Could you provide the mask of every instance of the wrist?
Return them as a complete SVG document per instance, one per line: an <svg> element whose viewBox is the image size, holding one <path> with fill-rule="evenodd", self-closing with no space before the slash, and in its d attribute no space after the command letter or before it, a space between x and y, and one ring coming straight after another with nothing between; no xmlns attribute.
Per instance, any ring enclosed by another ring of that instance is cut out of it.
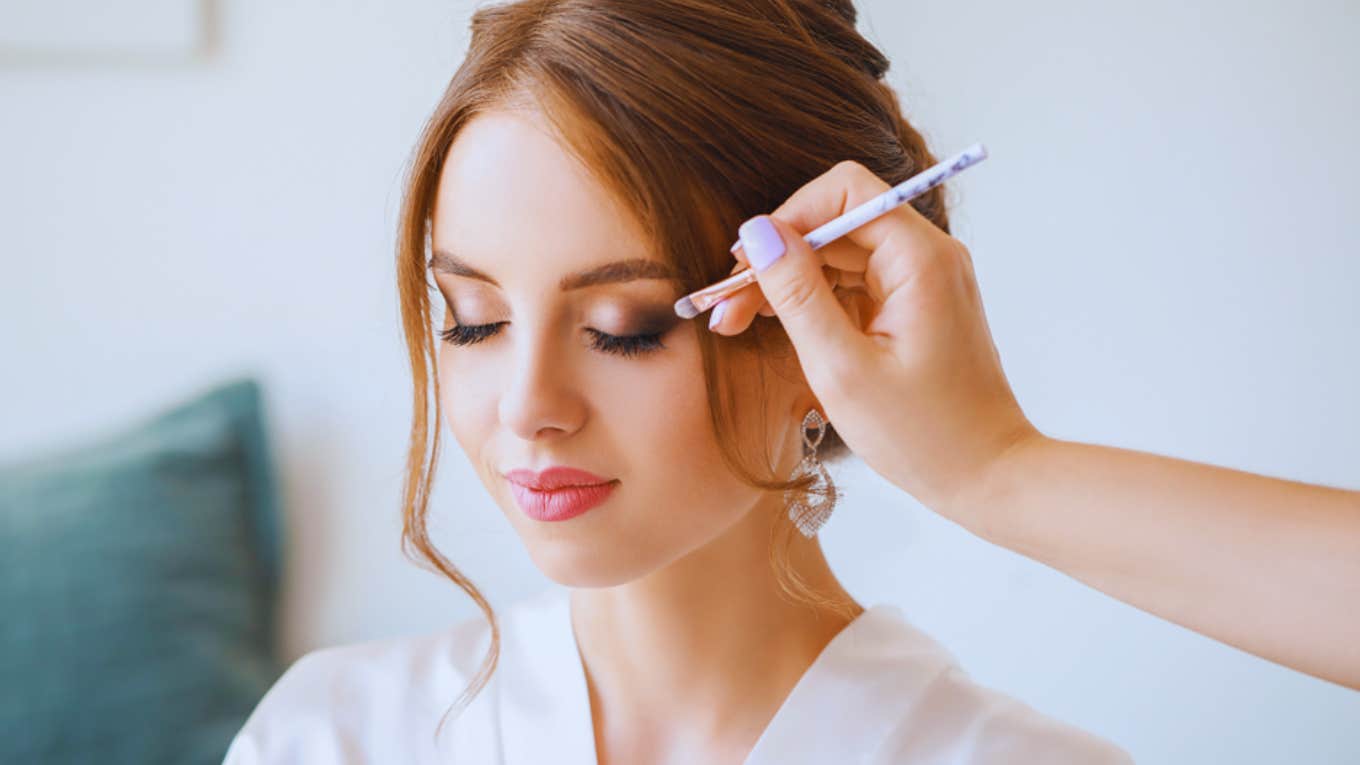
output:
<svg viewBox="0 0 1360 765"><path fill-rule="evenodd" d="M1003 545L1016 524L1027 477L1039 475L1035 468L1036 462L1054 441L1036 428L1026 419L1004 433L990 453L951 497L943 514L959 523L972 533L988 541Z"/></svg>

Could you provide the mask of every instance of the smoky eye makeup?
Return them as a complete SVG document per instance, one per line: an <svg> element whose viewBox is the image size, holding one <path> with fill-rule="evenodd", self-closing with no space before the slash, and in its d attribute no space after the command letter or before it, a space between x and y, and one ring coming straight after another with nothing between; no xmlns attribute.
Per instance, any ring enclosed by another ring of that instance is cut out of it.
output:
<svg viewBox="0 0 1360 765"><path fill-rule="evenodd" d="M668 304L660 304L652 306L638 307L611 306L608 310L598 312L604 315L598 319L590 319L587 323L591 326L604 331L627 335L654 335L667 333L681 321Z"/></svg>
<svg viewBox="0 0 1360 765"><path fill-rule="evenodd" d="M682 320L667 306L663 305L647 309L624 310L619 324L623 329L604 332L589 325L585 331L588 336L590 347L599 351L625 357L637 357L660 351L666 347L663 338ZM613 327L612 323L600 322L598 326Z"/></svg>
<svg viewBox="0 0 1360 765"><path fill-rule="evenodd" d="M670 303L659 303L640 306L606 302L595 310L584 312L572 320L582 325L582 331L589 347L600 352L628 358L646 355L666 348L663 337L683 321L673 310ZM453 325L439 331L443 340L455 346L475 345L494 337L508 321L481 323L472 322L446 297L447 319L452 319Z"/></svg>

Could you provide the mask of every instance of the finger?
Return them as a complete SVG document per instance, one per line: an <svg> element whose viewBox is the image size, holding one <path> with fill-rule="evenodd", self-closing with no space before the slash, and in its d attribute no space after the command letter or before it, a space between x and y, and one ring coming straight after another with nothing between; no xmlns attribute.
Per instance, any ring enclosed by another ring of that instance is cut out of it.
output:
<svg viewBox="0 0 1360 765"><path fill-rule="evenodd" d="M869 251L846 239L841 239L828 244L816 251L828 265L835 268L831 283L834 288L841 285L863 286L864 282L863 273L867 266ZM759 307L755 314L772 318L777 315L774 309L765 298L762 291ZM743 250L739 248L734 253L738 261L729 273L735 273L749 267ZM724 321L720 324L724 334L735 334L745 329L745 324L732 324ZM832 271L828 268L828 275Z"/></svg>
<svg viewBox="0 0 1360 765"><path fill-rule="evenodd" d="M715 304L710 310L709 321L709 329L720 334L735 334L739 321L743 330L750 318L766 300L756 284L746 286ZM739 258L728 275L750 268L743 258ZM745 317L739 320L736 316Z"/></svg>
<svg viewBox="0 0 1360 765"><path fill-rule="evenodd" d="M721 334L732 335L738 334L748 328L756 315L776 316L775 311L759 288L759 283L749 285L723 301L729 304L724 310L719 323L710 326L711 329L719 329ZM829 266L823 266L822 270L829 286L834 289L839 283L842 272Z"/></svg>
<svg viewBox="0 0 1360 765"><path fill-rule="evenodd" d="M859 245L845 238L841 238L825 245L815 251L824 264L843 271L856 271L863 272L867 267L870 251ZM739 248L733 253L738 262L729 273L735 273L748 267L748 263L743 249Z"/></svg>
<svg viewBox="0 0 1360 765"><path fill-rule="evenodd" d="M744 287L723 300L714 308L710 318L710 329L723 335L735 335L746 329L760 308L766 301L757 284L752 284Z"/></svg>
<svg viewBox="0 0 1360 765"><path fill-rule="evenodd" d="M770 215L789 224L801 233L809 232L888 190L892 186L858 162L844 160L798 189ZM905 258L910 262L898 264L897 273L914 271L936 251L930 244L950 236L908 204L901 205L855 229L820 249L825 250L841 242L851 242L870 253L875 252L891 237L896 239L899 246L892 249L895 256ZM848 270L871 270L872 263L862 269L844 268ZM892 282L900 277L894 274Z"/></svg>
<svg viewBox="0 0 1360 765"><path fill-rule="evenodd" d="M868 354L868 341L854 324L834 294L820 260L795 228L774 216L760 215L747 221L740 227L740 237L745 251L757 273L758 284L792 341L804 372L815 387L818 377L845 375L857 367Z"/></svg>

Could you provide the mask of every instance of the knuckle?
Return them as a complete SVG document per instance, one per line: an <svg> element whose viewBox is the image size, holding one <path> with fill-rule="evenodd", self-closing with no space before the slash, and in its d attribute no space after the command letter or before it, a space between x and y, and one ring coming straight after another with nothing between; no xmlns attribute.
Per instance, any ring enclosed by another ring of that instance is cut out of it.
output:
<svg viewBox="0 0 1360 765"><path fill-rule="evenodd" d="M974 273L974 265L972 255L968 247L955 238L953 248L955 258L965 269L970 275Z"/></svg>
<svg viewBox="0 0 1360 765"><path fill-rule="evenodd" d="M856 160L852 159L846 159L838 162L832 167L831 172L839 176L852 177L867 169L863 164Z"/></svg>
<svg viewBox="0 0 1360 765"><path fill-rule="evenodd" d="M821 175L803 185L770 215L785 222L796 228L810 229L887 190L891 186L858 160L846 159L839 161Z"/></svg>
<svg viewBox="0 0 1360 765"><path fill-rule="evenodd" d="M814 302L819 286L808 275L799 273L781 290L779 295L770 300L779 315L801 315L807 312Z"/></svg>
<svg viewBox="0 0 1360 765"><path fill-rule="evenodd" d="M942 253L947 261L961 270L970 273L972 269L972 261L971 254L966 246L960 240L948 236L942 247Z"/></svg>
<svg viewBox="0 0 1360 765"><path fill-rule="evenodd" d="M857 160L843 160L833 168L839 175L844 186L847 206L853 206L871 198L890 188L890 184L867 167Z"/></svg>

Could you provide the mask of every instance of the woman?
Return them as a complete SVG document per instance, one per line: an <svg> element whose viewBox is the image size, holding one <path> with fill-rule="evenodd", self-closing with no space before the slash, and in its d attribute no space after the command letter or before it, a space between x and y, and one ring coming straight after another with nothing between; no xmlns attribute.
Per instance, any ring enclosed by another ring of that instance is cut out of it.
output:
<svg viewBox="0 0 1360 765"><path fill-rule="evenodd" d="M836 495L821 462L847 453L806 380L777 319L760 320L740 337L722 338L672 313L675 299L732 271L729 236L748 215L772 208L809 179L847 158L896 183L935 161L881 79L888 61L856 32L850 2L650 0L524 1L482 9L473 17L471 47L419 142L405 198L398 263L403 318L415 383L415 413L405 503L404 542L470 594L487 616L439 633L320 650L299 659L268 693L233 743L227 762L914 762L1127 762L1115 746L970 681L946 651L888 606L863 607L839 585L815 537ZM542 571L567 588L497 613L427 538L427 501L439 452L439 413ZM913 203L942 232L949 228L940 190ZM438 341L433 336L432 294L446 304ZM830 261L857 251L833 245L824 252Z"/></svg>

